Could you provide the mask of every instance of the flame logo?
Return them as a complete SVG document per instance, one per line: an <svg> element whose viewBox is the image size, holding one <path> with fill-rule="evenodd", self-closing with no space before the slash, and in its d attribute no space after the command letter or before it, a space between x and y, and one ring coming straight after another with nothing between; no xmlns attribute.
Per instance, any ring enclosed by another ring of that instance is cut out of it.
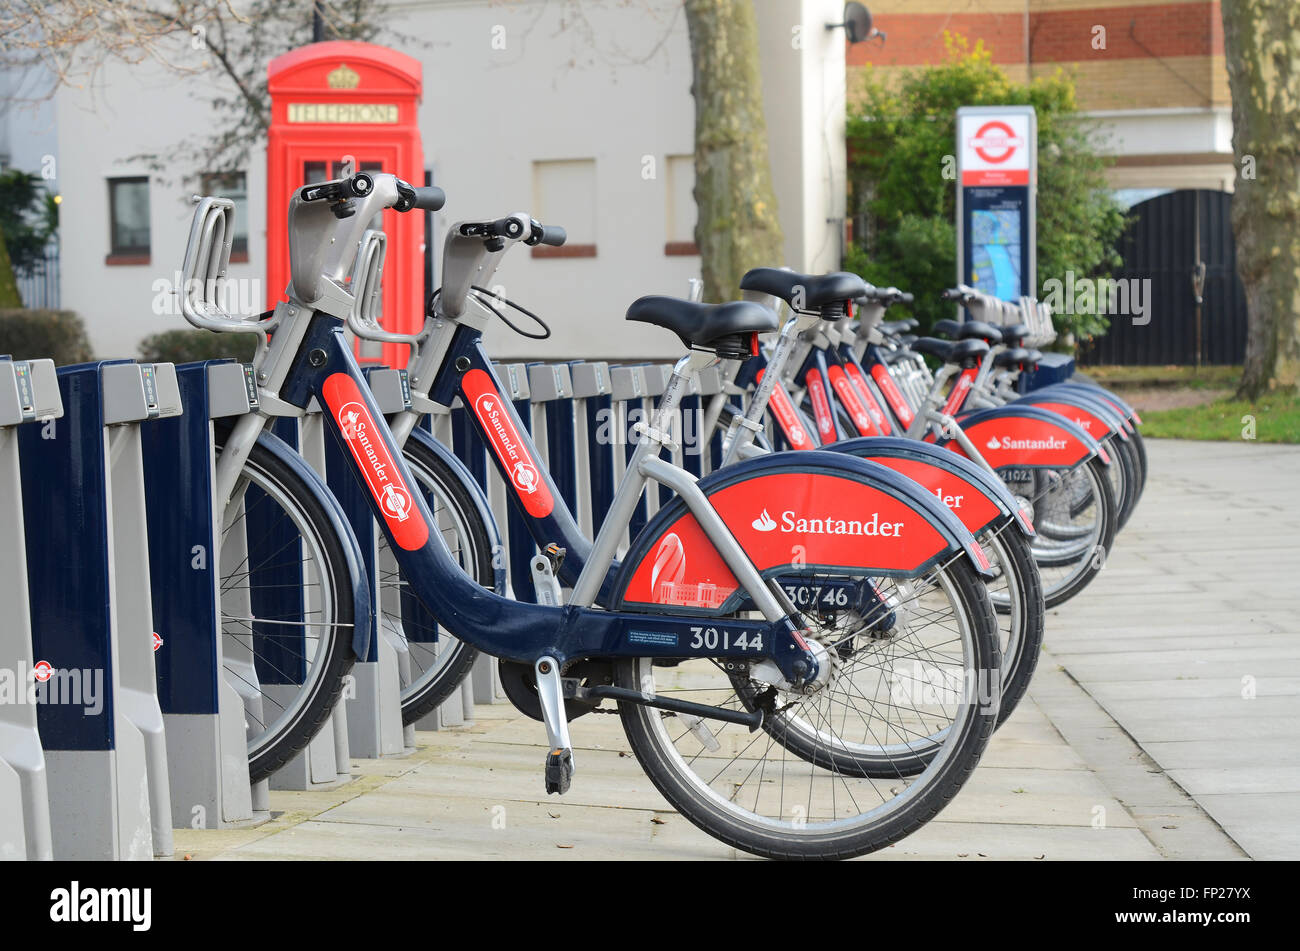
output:
<svg viewBox="0 0 1300 951"><path fill-rule="evenodd" d="M765 508L760 517L753 520L751 524L754 529L761 532L769 532L773 530L777 527L776 523Z"/></svg>
<svg viewBox="0 0 1300 951"><path fill-rule="evenodd" d="M993 435L986 444L986 448L993 450L999 449L1001 445L997 437Z"/></svg>
<svg viewBox="0 0 1300 951"><path fill-rule="evenodd" d="M680 583L684 576L686 559L683 545L679 537L674 533L669 533L661 542L656 552L651 579L651 591L657 591L661 576L666 581L673 584Z"/></svg>
<svg viewBox="0 0 1300 951"><path fill-rule="evenodd" d="M339 409L337 416L343 436L346 440L355 440L358 435L358 426L364 409L359 403L349 402Z"/></svg>

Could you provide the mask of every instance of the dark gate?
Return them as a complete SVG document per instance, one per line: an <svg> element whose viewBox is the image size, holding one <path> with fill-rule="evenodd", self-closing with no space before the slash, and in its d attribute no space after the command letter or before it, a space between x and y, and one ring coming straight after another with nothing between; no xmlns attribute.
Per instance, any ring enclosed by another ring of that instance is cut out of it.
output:
<svg viewBox="0 0 1300 951"><path fill-rule="evenodd" d="M1150 323L1137 327L1130 316L1114 315L1107 334L1090 342L1082 352L1084 362L1096 364L1159 365L1192 365L1196 364L1197 324L1194 279L1197 260L1205 262L1201 323L1201 362L1208 364L1242 364L1246 337L1246 308L1243 288L1236 272L1235 248L1230 219L1231 194L1225 192L1201 190L1178 190L1141 202L1129 210L1134 220L1120 241L1121 268L1114 273L1115 278L1150 280Z"/></svg>

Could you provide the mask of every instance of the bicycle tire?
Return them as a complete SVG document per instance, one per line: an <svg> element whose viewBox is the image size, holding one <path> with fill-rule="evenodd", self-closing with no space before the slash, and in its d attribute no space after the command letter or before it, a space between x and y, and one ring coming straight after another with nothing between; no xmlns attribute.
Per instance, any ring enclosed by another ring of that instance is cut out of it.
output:
<svg viewBox="0 0 1300 951"><path fill-rule="evenodd" d="M618 707L631 749L655 787L689 821L718 840L754 855L782 859L846 859L887 847L924 825L949 803L972 774L997 722L996 705L962 704L965 716L956 730L949 729L943 740L944 756L936 755L923 772L908 781L898 778L890 801L857 817L857 823L801 821L797 813L794 821L761 816L738 805L739 791L728 800L710 789L708 782L693 782L684 777L690 768L669 737L659 709L622 702ZM993 610L982 582L962 557L944 569L953 593L962 605L972 663L982 670L998 670L999 657ZM644 679L656 669L651 658L634 658L619 663L616 677L622 686L645 691ZM817 757L802 757L810 770L810 783L837 774L817 766ZM783 758L781 776L783 782L788 764Z"/></svg>
<svg viewBox="0 0 1300 951"><path fill-rule="evenodd" d="M324 564L317 569L322 601L329 600L333 619L321 625L322 646L318 655L320 666L314 677L295 694L293 713L271 734L250 741L248 763L251 782L258 782L274 773L305 748L329 720L343 692L346 677L356 660L352 647L356 609L349 594L353 589L344 540L338 535L317 491L275 453L260 442L254 444L240 477L261 490L274 487L297 506L304 524L309 526ZM242 632L230 633L223 609L223 639L243 636ZM241 694L252 686L245 680L235 687ZM221 449L226 434L218 433L217 446ZM223 580L222 592L229 595L232 590ZM245 504L242 492L232 504ZM232 674L231 661L226 661L226 675ZM251 563L244 575L252 575Z"/></svg>
<svg viewBox="0 0 1300 951"><path fill-rule="evenodd" d="M423 488L435 520L442 519L444 510L455 512L452 517L469 536L470 549L467 553L458 543L452 555L459 558L463 569L467 561L471 563L475 580L486 589L492 589L494 576L491 535L482 520L471 496L451 467L430 448L419 440L409 439L402 451L417 483ZM469 674L479 653L477 648L440 630L437 638L449 641L448 654L438 669L404 687L401 700L403 723L409 725L436 709L454 693ZM418 600L407 603L404 624L414 622L436 627L436 619ZM384 611L388 629L404 629L400 624L394 625L391 613Z"/></svg>
<svg viewBox="0 0 1300 951"><path fill-rule="evenodd" d="M1093 543L1082 550L1079 555L1067 561L1059 562L1053 555L1043 556L1037 548L1033 549L1035 562L1041 568L1078 566L1081 570L1067 577L1058 585L1044 580L1044 604L1049 609L1057 607L1074 597L1091 583L1102 569L1113 544L1117 526L1116 504L1109 479L1099 458L1094 457L1086 462L1079 471L1087 474L1091 489L1097 498L1099 528L1094 534ZM1041 532L1043 520L1036 516L1035 521ZM1040 501L1035 499L1036 512Z"/></svg>

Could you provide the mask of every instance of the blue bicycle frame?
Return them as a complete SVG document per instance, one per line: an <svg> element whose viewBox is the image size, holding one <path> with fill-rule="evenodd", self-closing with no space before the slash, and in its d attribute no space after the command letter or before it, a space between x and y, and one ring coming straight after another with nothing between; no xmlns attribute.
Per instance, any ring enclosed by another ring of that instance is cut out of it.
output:
<svg viewBox="0 0 1300 951"><path fill-rule="evenodd" d="M607 611L571 605L552 607L513 601L483 589L461 570L430 526L434 524L423 497L407 488L415 484L344 337L341 321L319 311L314 313L281 393L281 399L304 408L314 396L325 411L327 429L351 452L354 474L372 489L368 496L373 511L410 586L422 603L453 635L497 657L528 664L548 655L559 662L586 657L768 657L794 682L817 668L792 616L764 620L708 619L721 636L712 648L690 646L700 618ZM555 506L553 524L562 529L571 523L575 541L581 534L561 502ZM474 339L478 365L466 367L490 373L491 366ZM722 650L717 643L762 646ZM559 497L543 470L539 473L555 499ZM513 416L514 410L506 399L501 408Z"/></svg>

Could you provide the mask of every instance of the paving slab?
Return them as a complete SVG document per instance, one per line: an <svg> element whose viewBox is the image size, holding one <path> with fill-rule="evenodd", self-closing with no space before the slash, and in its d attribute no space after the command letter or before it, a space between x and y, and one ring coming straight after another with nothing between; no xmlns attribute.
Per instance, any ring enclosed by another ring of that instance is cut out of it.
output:
<svg viewBox="0 0 1300 951"><path fill-rule="evenodd" d="M1300 447L1148 440L1149 474L1145 495L1093 585L1049 616L1046 656L1085 691L1141 749L1154 765L1251 857L1300 859L1300 620L1300 549L1293 496L1300 465ZM1132 797L1119 796L1142 827L1147 817L1175 807L1166 793L1153 798L1139 788ZM1098 754L1079 741L1071 745L1093 764ZM1168 851L1168 838L1148 828L1148 838ZM1174 577L1154 569L1162 563Z"/></svg>

